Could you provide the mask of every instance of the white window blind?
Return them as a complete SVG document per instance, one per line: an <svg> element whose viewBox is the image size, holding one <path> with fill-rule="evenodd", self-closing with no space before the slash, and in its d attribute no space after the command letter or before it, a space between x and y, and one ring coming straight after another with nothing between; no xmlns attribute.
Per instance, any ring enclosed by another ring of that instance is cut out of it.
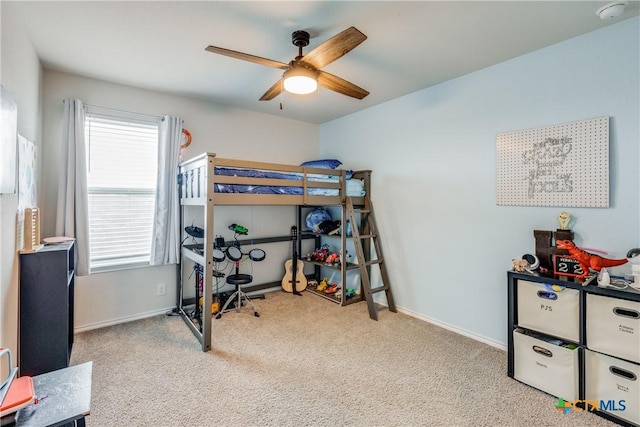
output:
<svg viewBox="0 0 640 427"><path fill-rule="evenodd" d="M87 148L89 228L90 238L90 265L92 271L111 269L118 266L128 267L148 264L152 235L157 172L158 118L106 110L87 106L85 127Z"/></svg>

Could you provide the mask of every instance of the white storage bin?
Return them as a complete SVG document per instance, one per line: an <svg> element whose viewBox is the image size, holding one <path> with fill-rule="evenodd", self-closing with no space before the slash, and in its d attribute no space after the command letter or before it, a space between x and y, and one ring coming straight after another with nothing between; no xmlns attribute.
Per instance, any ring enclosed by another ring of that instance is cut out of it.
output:
<svg viewBox="0 0 640 427"><path fill-rule="evenodd" d="M640 363L640 302L629 301L611 297L588 294L586 309L586 326L587 348L631 361Z"/></svg>
<svg viewBox="0 0 640 427"><path fill-rule="evenodd" d="M557 397L572 401L579 399L579 375L578 348L572 349L550 343L524 334L520 328L513 331L514 345L514 378Z"/></svg>
<svg viewBox="0 0 640 427"><path fill-rule="evenodd" d="M579 342L579 290L566 288L560 291L548 290L544 283L537 283L524 280L517 280L517 325L574 342Z"/></svg>
<svg viewBox="0 0 640 427"><path fill-rule="evenodd" d="M600 410L640 426L640 365L591 351L586 349L585 354L585 400L596 401Z"/></svg>

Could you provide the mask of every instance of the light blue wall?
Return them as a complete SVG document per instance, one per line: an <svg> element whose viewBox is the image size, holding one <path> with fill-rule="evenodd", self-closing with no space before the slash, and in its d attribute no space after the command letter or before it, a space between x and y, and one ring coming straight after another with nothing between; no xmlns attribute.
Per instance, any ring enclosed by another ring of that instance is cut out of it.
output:
<svg viewBox="0 0 640 427"><path fill-rule="evenodd" d="M322 125L320 129L320 155L339 157L347 168L373 170L373 197L397 305L405 311L499 345L506 344L506 273L513 259L534 251L533 229L553 230L557 227L556 217L563 208L507 207L496 205L496 134L606 116L610 116L610 208L567 208L576 220L574 228L578 245L607 251L614 256L624 256L628 249L639 246L640 84L640 19L634 18L517 58Z"/></svg>

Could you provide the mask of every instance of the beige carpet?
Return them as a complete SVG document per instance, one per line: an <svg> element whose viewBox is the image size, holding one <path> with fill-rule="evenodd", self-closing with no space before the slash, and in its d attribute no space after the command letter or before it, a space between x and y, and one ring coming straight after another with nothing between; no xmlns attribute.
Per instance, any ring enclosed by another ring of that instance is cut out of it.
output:
<svg viewBox="0 0 640 427"><path fill-rule="evenodd" d="M93 361L92 411L86 422L90 426L492 426L609 426L614 424L592 414L572 412L566 415L554 408L557 399L506 377L506 352L404 315L381 311L378 322L369 319L365 302L342 307L307 292L300 297L283 292L272 292L263 300L254 301L262 317L256 319L248 309L227 314L213 322L212 350L206 353L179 316L162 316L77 334L71 364Z"/></svg>

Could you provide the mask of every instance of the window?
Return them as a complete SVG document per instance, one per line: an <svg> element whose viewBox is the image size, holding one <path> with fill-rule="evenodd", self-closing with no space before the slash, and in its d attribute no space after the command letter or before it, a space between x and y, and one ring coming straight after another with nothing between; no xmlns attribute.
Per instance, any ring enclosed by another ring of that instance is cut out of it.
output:
<svg viewBox="0 0 640 427"><path fill-rule="evenodd" d="M90 267L92 272L116 268L149 265L153 224L157 171L158 118L130 113L124 113L88 106L86 111L85 130L87 149L87 176L90 244Z"/></svg>

